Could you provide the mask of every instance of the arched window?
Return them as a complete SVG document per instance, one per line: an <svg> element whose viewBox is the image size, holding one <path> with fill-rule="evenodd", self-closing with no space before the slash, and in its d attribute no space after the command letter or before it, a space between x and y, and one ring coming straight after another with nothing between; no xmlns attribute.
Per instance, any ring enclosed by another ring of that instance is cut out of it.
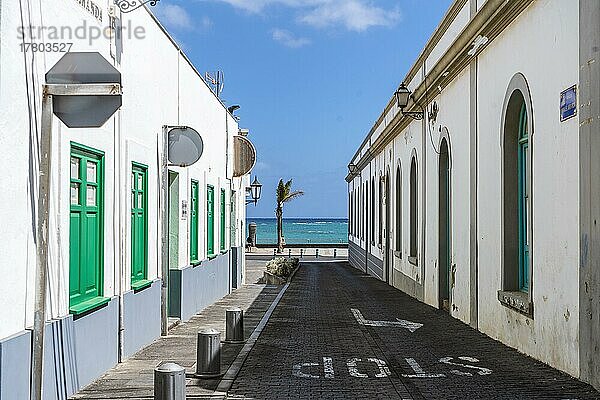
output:
<svg viewBox="0 0 600 400"><path fill-rule="evenodd" d="M352 205L352 192L351 190L348 194L348 232L351 237L352 234L352 214L353 210Z"/></svg>
<svg viewBox="0 0 600 400"><path fill-rule="evenodd" d="M357 189L353 189L355 190L352 193L352 206L353 210L352 215L352 230L353 234L352 236L356 237L356 220L358 219L356 216L356 212L358 211L358 207L356 207L356 193Z"/></svg>
<svg viewBox="0 0 600 400"><path fill-rule="evenodd" d="M381 245L383 244L383 213L384 191L384 179L381 175L379 181L379 200L378 204L379 204L378 210L379 222L378 229L379 227L378 236L378 244Z"/></svg>
<svg viewBox="0 0 600 400"><path fill-rule="evenodd" d="M375 242L375 217L376 209L375 205L376 201L375 196L376 191L375 190L375 179L374 176L371 180L371 224L370 231L371 243L374 244Z"/></svg>
<svg viewBox="0 0 600 400"><path fill-rule="evenodd" d="M365 242L365 248L368 244L369 236L369 214L368 210L369 204L369 184L368 180L365 184L365 217L364 224Z"/></svg>
<svg viewBox="0 0 600 400"><path fill-rule="evenodd" d="M360 239L363 239L363 209L364 205L363 200L364 190L363 185L359 185L359 212L358 219L359 217L358 225L359 223L358 230L358 234Z"/></svg>
<svg viewBox="0 0 600 400"><path fill-rule="evenodd" d="M350 194L350 223L349 221L350 228L350 232L354 237L354 190L352 190L352 192Z"/></svg>
<svg viewBox="0 0 600 400"><path fill-rule="evenodd" d="M418 199L417 162L416 157L413 157L411 161L410 174L410 251L409 256L415 258L417 257L418 241Z"/></svg>
<svg viewBox="0 0 600 400"><path fill-rule="evenodd" d="M398 164L396 175L396 223L396 227L395 246L396 250L402 258L402 179L401 168Z"/></svg>
<svg viewBox="0 0 600 400"><path fill-rule="evenodd" d="M511 82L505 102L503 124L503 256L503 290L512 291L530 292L530 246L531 228L530 224L531 212L531 156L530 137L533 124L528 105L531 104L526 81L522 74L517 74Z"/></svg>

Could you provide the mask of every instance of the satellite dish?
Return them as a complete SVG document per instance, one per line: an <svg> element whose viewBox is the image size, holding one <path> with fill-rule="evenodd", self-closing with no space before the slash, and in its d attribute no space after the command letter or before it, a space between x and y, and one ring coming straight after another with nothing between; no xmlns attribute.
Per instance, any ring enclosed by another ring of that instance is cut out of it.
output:
<svg viewBox="0 0 600 400"><path fill-rule="evenodd" d="M170 164L182 167L187 167L193 165L199 160L203 153L203 141L199 133L191 127L174 127L169 130L168 135L168 159Z"/></svg>

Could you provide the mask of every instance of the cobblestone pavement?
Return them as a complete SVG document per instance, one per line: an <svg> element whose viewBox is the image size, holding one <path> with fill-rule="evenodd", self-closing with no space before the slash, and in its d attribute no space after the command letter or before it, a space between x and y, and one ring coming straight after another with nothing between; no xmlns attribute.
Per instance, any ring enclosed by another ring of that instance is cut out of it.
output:
<svg viewBox="0 0 600 400"><path fill-rule="evenodd" d="M352 268L346 263L303 263L248 357L229 392L229 399L528 399L600 399L600 394L588 386L495 341L442 312L421 303L393 288Z"/></svg>

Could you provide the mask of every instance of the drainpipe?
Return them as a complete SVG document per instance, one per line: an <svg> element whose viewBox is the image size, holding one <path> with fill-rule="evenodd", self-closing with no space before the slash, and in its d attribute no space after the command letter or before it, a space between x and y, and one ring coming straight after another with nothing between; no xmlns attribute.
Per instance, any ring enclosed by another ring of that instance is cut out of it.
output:
<svg viewBox="0 0 600 400"><path fill-rule="evenodd" d="M123 230L123 180L121 164L122 158L122 151L120 121L120 111L114 119L114 131L115 151L116 155L115 160L115 170L118 189L116 195L118 199L117 212L118 210L118 217L117 226L119 235L118 248L117 280L115 278L115 290L118 296L118 313L119 317L118 326L118 360L120 363L124 361L124 335L125 331L124 316L124 266L123 241L125 237Z"/></svg>
<svg viewBox="0 0 600 400"><path fill-rule="evenodd" d="M117 273L114 281L115 289L115 293L118 297L118 363L124 362L124 336L125 332L124 315L124 283L125 259L123 242L126 237L125 232L123 232L123 208L123 183L127 182L123 177L122 171L127 171L122 166L122 156L123 158L121 127L121 116L120 109L113 118L113 136L115 151L114 172L117 190L114 195L118 204L112 209L117 211L117 218L113 217L113 233L117 232L118 242L113 244L117 255L116 264ZM115 56L113 56L113 64L117 69L119 65L117 59L117 50L115 50ZM112 37L110 43L117 49L116 37Z"/></svg>
<svg viewBox="0 0 600 400"><path fill-rule="evenodd" d="M51 173L52 125L53 110L52 105L52 96L45 93L45 88L42 99L40 154L37 214L36 272L35 281L34 324L32 336L33 340L31 359L31 381L30 396L32 400L42 400L42 388L44 341L47 291L48 259L49 217Z"/></svg>
<svg viewBox="0 0 600 400"><path fill-rule="evenodd" d="M225 117L226 139L225 166L225 178L228 183L229 187L229 195L232 191L232 179L229 178L229 160L230 156L229 147L229 132L228 115L229 111L225 108ZM228 259L228 273L229 277L228 282L228 293L232 293L233 273L233 258L230 250L229 252ZM226 213L225 222L227 219L227 207L224 207ZM224 242L227 243L227 234ZM229 234L229 241L231 237L231 234ZM229 214L231 217L231 209ZM231 226L231 220L230 222L230 228ZM222 226L221 229L225 229ZM231 249L231 242L230 247Z"/></svg>
<svg viewBox="0 0 600 400"><path fill-rule="evenodd" d="M160 208L159 214L161 226L161 251L160 255L161 275L161 336L168 336L168 299L169 277L170 270L169 267L169 181L168 158L168 126L163 126L162 136L159 135L159 149L161 137L162 137L162 156L159 163L160 167L159 171L160 175Z"/></svg>

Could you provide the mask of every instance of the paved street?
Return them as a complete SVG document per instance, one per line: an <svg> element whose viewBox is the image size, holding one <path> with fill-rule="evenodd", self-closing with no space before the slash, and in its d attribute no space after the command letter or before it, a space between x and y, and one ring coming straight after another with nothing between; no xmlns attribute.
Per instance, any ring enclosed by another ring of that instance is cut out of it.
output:
<svg viewBox="0 0 600 400"><path fill-rule="evenodd" d="M600 399L600 394L590 387L485 336L440 311L425 305L373 278L367 277L344 262L332 263L304 263L284 295L243 366L229 393L229 399L341 399L346 398L373 399Z"/></svg>

